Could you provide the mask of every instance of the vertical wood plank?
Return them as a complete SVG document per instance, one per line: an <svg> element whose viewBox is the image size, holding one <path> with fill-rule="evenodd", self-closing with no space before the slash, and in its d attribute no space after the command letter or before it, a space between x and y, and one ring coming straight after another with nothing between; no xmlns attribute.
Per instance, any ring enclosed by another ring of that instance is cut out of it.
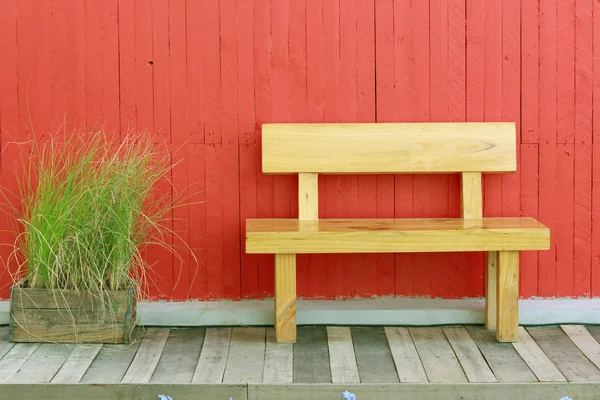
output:
<svg viewBox="0 0 600 400"><path fill-rule="evenodd" d="M262 383L293 383L294 344L280 344L276 343L275 333L274 329L267 329L267 334L263 378Z"/></svg>
<svg viewBox="0 0 600 400"><path fill-rule="evenodd" d="M263 328L233 328L226 366L223 377L223 383L233 384L236 383L262 383L265 358L265 352L266 330Z"/></svg>
<svg viewBox="0 0 600 400"><path fill-rule="evenodd" d="M587 331L585 327L576 325L561 325L562 329L577 347L596 367L600 369L600 343Z"/></svg>
<svg viewBox="0 0 600 400"><path fill-rule="evenodd" d="M559 143L556 148L557 169L555 182L557 187L556 200L557 211L556 216L556 225L557 229L554 233L556 246L556 264L557 272L556 291L557 295L562 297L571 295L573 291L574 275L573 254L573 244L574 228L573 224L574 212L574 200L573 196L574 188L574 145Z"/></svg>
<svg viewBox="0 0 600 400"><path fill-rule="evenodd" d="M49 383L70 355L75 347L75 345L67 344L58 344L42 343L19 369L5 382L10 383L30 384L35 383Z"/></svg>
<svg viewBox="0 0 600 400"><path fill-rule="evenodd" d="M518 293L519 285L518 281L519 275L519 253L515 251L509 252L499 252L498 261L497 278L496 331L496 335L499 342L514 342L518 341Z"/></svg>
<svg viewBox="0 0 600 400"><path fill-rule="evenodd" d="M410 328L409 330L422 363L430 383L454 383L467 382L467 379L451 347L443 333L441 328Z"/></svg>
<svg viewBox="0 0 600 400"><path fill-rule="evenodd" d="M71 353L60 369L52 379L51 383L78 383L85 374L92 363L102 348L102 344L78 344Z"/></svg>
<svg viewBox="0 0 600 400"><path fill-rule="evenodd" d="M593 223L592 226L592 238L591 242L592 250L592 258L594 261L591 268L591 296L600 296L600 262L596 262L600 259L600 224ZM593 144L593 165L592 208L592 221L600 221L600 141ZM600 22L599 25L599 38L598 42L600 42ZM599 76L600 74L600 67L599 70Z"/></svg>
<svg viewBox="0 0 600 400"><path fill-rule="evenodd" d="M136 113L137 109L136 66L136 48L135 37L136 29L134 24L130 23L123 23L123 21L135 21L135 0L119 0L118 5L118 38L119 42L118 53L119 84L118 85L120 128L120 132L124 133L130 130L135 131L137 128L137 117ZM77 35L74 31L71 35ZM74 8L72 6L67 9Z"/></svg>
<svg viewBox="0 0 600 400"><path fill-rule="evenodd" d="M254 0L242 0L237 3L238 39L237 53L238 63L238 110L239 118L238 139L240 143L249 144L256 144L255 128L254 85L254 60L253 56L254 48Z"/></svg>
<svg viewBox="0 0 600 400"><path fill-rule="evenodd" d="M531 327L526 329L547 356L567 379L570 382L579 382L600 381L600 371L586 357L569 338L559 326L554 327Z"/></svg>
<svg viewBox="0 0 600 400"><path fill-rule="evenodd" d="M525 328L519 326L519 342L512 344L516 351L527 364L531 370L536 376L540 382L565 382L566 379L560 372L552 362L544 353L537 344L531 337Z"/></svg>
<svg viewBox="0 0 600 400"><path fill-rule="evenodd" d="M197 366L204 339L206 328L191 328L175 329L171 329L163 350L162 354L150 381L152 383L166 383L171 384L190 383L192 379Z"/></svg>
<svg viewBox="0 0 600 400"><path fill-rule="evenodd" d="M487 253L487 257L486 262L487 266L486 277L485 304L485 327L490 330L496 330L497 306L498 297L497 292L497 283L498 257L498 252L492 251Z"/></svg>
<svg viewBox="0 0 600 400"><path fill-rule="evenodd" d="M0 361L0 383L5 383L11 379L39 347L40 343L16 343L10 350Z"/></svg>
<svg viewBox="0 0 600 400"><path fill-rule="evenodd" d="M502 383L531 382L537 382L536 378L529 368L510 343L500 343L496 340L494 332L485 329L482 327L470 326L466 328L472 338L479 348L498 381Z"/></svg>
<svg viewBox="0 0 600 400"><path fill-rule="evenodd" d="M395 327L385 327L385 331L386 335L399 378L401 383L424 383L428 382L427 376L424 369L410 334L407 328Z"/></svg>
<svg viewBox="0 0 600 400"><path fill-rule="evenodd" d="M483 217L482 194L481 173L477 172L462 172L461 189L461 214L463 219L480 219Z"/></svg>
<svg viewBox="0 0 600 400"><path fill-rule="evenodd" d="M318 207L318 174L314 173L298 173L298 183L299 187L298 194L298 200L299 220L316 220L319 218Z"/></svg>
<svg viewBox="0 0 600 400"><path fill-rule="evenodd" d="M221 299L225 297L224 254L223 195L223 188L224 184L223 179L224 166L223 153L223 146L216 144L206 144L205 149L206 197L206 235L207 267L206 271L207 287L207 292L206 296L211 299Z"/></svg>
<svg viewBox="0 0 600 400"><path fill-rule="evenodd" d="M202 24L200 24L202 29L202 57L201 61L202 75L201 73L203 94L204 122L205 126L204 133L204 143L211 144L222 144L221 129L222 108L221 85L221 71L220 67L221 61L220 12L219 10L220 2L212 1L210 2L201 2ZM194 23L192 20L187 23Z"/></svg>
<svg viewBox="0 0 600 400"><path fill-rule="evenodd" d="M385 331L383 327L352 327L351 331L360 380L363 383L399 383L399 377L395 367L394 362L386 336Z"/></svg>
<svg viewBox="0 0 600 400"><path fill-rule="evenodd" d="M275 254L275 326L277 342L282 343L292 343L296 341L296 254Z"/></svg>
<svg viewBox="0 0 600 400"><path fill-rule="evenodd" d="M331 369L332 383L356 383L360 382L359 374L350 329L345 327L327 327L327 335Z"/></svg>
<svg viewBox="0 0 600 400"><path fill-rule="evenodd" d="M257 181L256 172L258 168L259 149L256 144L242 145L240 147L240 217L242 226L242 230L245 234L246 228L246 220L250 218L256 218L258 206L257 201ZM242 240L241 275L241 294L243 298L255 298L259 296L258 277L258 256L255 254L247 254L245 248L245 240Z"/></svg>
<svg viewBox="0 0 600 400"><path fill-rule="evenodd" d="M556 76L557 84L557 120L556 143L565 144L574 144L574 129L575 109L574 105L575 82L574 69L575 61L575 29L575 8L574 3L568 3L557 1L557 37L556 46L558 55Z"/></svg>
<svg viewBox="0 0 600 400"><path fill-rule="evenodd" d="M140 384L145 383L149 383L159 361L166 343L170 330L166 328L148 328L138 350L121 382L124 383L135 383Z"/></svg>
<svg viewBox="0 0 600 400"><path fill-rule="evenodd" d="M521 92L522 100L521 104L522 110L522 130L521 139L523 144L538 144L540 139L539 120L540 78L540 73L539 69L540 63L540 38L539 31L540 27L539 18L539 2L521 2L521 63L522 69ZM527 161L524 157L520 157L523 162Z"/></svg>
<svg viewBox="0 0 600 400"><path fill-rule="evenodd" d="M232 330L231 328L207 328L199 360L194 374L192 379L192 383L222 383L224 373L226 366L230 345Z"/></svg>
<svg viewBox="0 0 600 400"><path fill-rule="evenodd" d="M478 348L464 327L445 327L443 330L449 342L469 381L474 383L498 382L485 360Z"/></svg>
<svg viewBox="0 0 600 400"><path fill-rule="evenodd" d="M294 383L332 383L326 327L300 326L298 329L298 336L297 341L293 346L293 379Z"/></svg>
<svg viewBox="0 0 600 400"><path fill-rule="evenodd" d="M523 144L521 147L521 163L520 167L521 179L521 195L520 199L521 205L522 215L538 219L539 189L539 176L538 172L539 158L539 146L536 144ZM521 252L520 257L520 293L523 298L528 298L534 296L538 290L538 252ZM532 118L531 125L527 125L524 117L522 130L524 134L532 125L539 124L538 118ZM525 105L525 101L523 101L523 106Z"/></svg>
<svg viewBox="0 0 600 400"><path fill-rule="evenodd" d="M190 247L194 250L196 261L194 268L190 272L190 291L189 295L191 299L207 298L207 285L207 244L206 185L206 181L205 146L201 144L191 143L187 145L188 163L188 174L194 181L189 188L190 197L189 212Z"/></svg>

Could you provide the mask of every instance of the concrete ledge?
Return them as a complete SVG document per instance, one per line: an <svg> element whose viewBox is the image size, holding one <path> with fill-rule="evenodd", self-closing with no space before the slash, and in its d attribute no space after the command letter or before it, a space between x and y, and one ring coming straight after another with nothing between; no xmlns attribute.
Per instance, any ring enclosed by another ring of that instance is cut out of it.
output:
<svg viewBox="0 0 600 400"><path fill-rule="evenodd" d="M298 300L297 320L299 325L421 325L484 324L484 303L483 299L447 300L399 298L380 298L337 301L319 300ZM152 326L258 326L273 325L273 300L246 300L237 302L231 301L205 302L149 302L143 301L138 304L138 324ZM520 300L519 305L520 325L571 324L600 324L600 299L564 299L536 300ZM8 324L9 301L0 301L0 325Z"/></svg>

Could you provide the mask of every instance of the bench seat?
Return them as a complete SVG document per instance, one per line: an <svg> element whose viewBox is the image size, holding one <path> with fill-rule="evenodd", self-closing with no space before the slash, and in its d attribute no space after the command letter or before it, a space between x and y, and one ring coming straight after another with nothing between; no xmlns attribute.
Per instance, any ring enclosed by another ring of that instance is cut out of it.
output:
<svg viewBox="0 0 600 400"><path fill-rule="evenodd" d="M550 230L533 218L510 218L486 218L473 220L457 219L323 219L311 221L303 221L296 219L248 219L246 227L246 252L250 254L260 254L353 253L448 252L477 251L504 251L545 250L550 248Z"/></svg>

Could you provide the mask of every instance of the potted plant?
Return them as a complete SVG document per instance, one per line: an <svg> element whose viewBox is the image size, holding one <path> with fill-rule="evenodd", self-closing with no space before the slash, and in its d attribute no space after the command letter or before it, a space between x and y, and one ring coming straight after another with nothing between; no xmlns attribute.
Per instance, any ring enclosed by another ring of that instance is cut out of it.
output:
<svg viewBox="0 0 600 400"><path fill-rule="evenodd" d="M129 343L136 318L136 299L144 280L147 267L142 250L150 242L160 245L167 225L162 223L169 210L167 195L153 190L171 166L168 152L156 152L150 136L144 135L128 135L123 138L109 139L102 130L89 133L75 133L63 141L54 139L33 146L27 159L20 184L19 204L15 206L19 228L12 259L19 265L14 284L11 288L9 336L12 342Z"/></svg>

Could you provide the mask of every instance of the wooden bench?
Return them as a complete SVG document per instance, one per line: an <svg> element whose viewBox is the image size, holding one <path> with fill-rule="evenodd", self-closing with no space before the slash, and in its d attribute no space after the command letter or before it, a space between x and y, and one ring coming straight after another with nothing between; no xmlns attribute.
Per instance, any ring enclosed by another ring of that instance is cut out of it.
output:
<svg viewBox="0 0 600 400"><path fill-rule="evenodd" d="M501 342L518 342L519 251L550 249L550 230L532 218L509 217L503 218L482 218L482 173L516 172L516 132L514 123L378 123L374 124L264 124L262 131L262 169L265 174L298 174L299 219L248 219L246 225L246 252L250 254L275 254L275 325L277 342L296 342L296 254L317 253L473 252L487 252L487 267L485 323L488 329L496 329L497 340ZM462 219L318 219L318 174L379 174L383 173L460 173L462 177L461 191Z"/></svg>

